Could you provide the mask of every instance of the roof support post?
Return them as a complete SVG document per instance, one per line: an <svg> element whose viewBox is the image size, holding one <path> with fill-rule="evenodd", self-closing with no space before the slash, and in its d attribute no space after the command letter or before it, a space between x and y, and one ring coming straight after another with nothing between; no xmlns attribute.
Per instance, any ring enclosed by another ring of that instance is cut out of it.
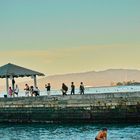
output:
<svg viewBox="0 0 140 140"><path fill-rule="evenodd" d="M34 77L34 87L37 87L37 82L36 75L34 75L33 79Z"/></svg>
<svg viewBox="0 0 140 140"><path fill-rule="evenodd" d="M8 77L6 77L6 86L7 96L8 96L9 84Z"/></svg>
<svg viewBox="0 0 140 140"><path fill-rule="evenodd" d="M15 81L13 75L12 77L12 89L14 92L15 85Z"/></svg>

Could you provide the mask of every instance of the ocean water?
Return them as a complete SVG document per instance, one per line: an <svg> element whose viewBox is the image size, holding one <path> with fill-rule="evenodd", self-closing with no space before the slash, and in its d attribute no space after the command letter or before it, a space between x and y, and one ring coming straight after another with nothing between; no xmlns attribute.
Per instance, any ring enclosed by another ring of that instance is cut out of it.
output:
<svg viewBox="0 0 140 140"><path fill-rule="evenodd" d="M93 94L108 93L113 93L111 92L115 93L122 92L120 93L127 92L135 92L140 91L140 86L111 86L113 87L109 86L111 87L85 87L85 94ZM62 95L62 94L61 90L57 90L51 89L51 95ZM47 93L45 89L44 90L40 90L40 96L48 95L47 94ZM22 89L20 89L19 94L19 96L25 96L25 91ZM0 93L0 97L5 97L3 96L7 93L4 91ZM75 94L79 94L79 89L76 89ZM68 92L67 94L70 94L70 86Z"/></svg>
<svg viewBox="0 0 140 140"><path fill-rule="evenodd" d="M0 140L94 140L94 138L98 132L102 127L107 127L108 129L108 140L140 140L140 125L138 124L0 124Z"/></svg>
<svg viewBox="0 0 140 140"><path fill-rule="evenodd" d="M8 123L10 124L0 124L0 140L94 140L94 139L98 132L101 128L106 127L108 128L108 140L140 140L140 124L12 124ZM129 92L140 91L140 86L121 86L117 87L103 87L93 88L95 87L87 88L85 90L85 94L95 94L117 92ZM52 90L50 95L60 95L62 94L60 90ZM19 96L25 96L25 95L24 91L20 91ZM40 95L47 95L45 90L40 92ZM78 89L77 89L75 94L79 94ZM0 97L3 97L2 93ZM70 94L70 93L71 92L67 93Z"/></svg>

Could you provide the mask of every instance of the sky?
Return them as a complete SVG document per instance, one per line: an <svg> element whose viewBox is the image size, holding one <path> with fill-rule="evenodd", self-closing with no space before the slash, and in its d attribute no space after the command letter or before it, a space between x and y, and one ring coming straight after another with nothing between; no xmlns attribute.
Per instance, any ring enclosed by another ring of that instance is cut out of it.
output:
<svg viewBox="0 0 140 140"><path fill-rule="evenodd" d="M131 69L140 69L140 4L140 0L0 0L0 66L9 63L9 62L15 64L41 72L47 75L92 71L92 70L96 71L108 69L126 68Z"/></svg>

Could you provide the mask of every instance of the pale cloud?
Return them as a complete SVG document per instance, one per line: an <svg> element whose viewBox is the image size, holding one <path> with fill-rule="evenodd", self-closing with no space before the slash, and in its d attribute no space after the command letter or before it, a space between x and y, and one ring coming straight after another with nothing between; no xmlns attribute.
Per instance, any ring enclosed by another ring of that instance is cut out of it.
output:
<svg viewBox="0 0 140 140"><path fill-rule="evenodd" d="M139 63L139 58L140 60L139 53L140 49L138 45L136 44L132 46L131 44L116 44L114 45L93 45L76 47L64 48L50 48L46 50L19 51L1 51L0 54L1 58L0 65L3 65L9 62L29 68L42 72L51 74L62 73L77 72L95 70L99 70L113 68L140 68Z"/></svg>

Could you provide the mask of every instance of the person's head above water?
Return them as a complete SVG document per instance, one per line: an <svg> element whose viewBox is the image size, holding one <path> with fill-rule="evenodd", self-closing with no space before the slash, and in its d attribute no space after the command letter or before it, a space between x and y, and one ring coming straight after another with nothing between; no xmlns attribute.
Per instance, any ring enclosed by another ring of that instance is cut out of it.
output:
<svg viewBox="0 0 140 140"><path fill-rule="evenodd" d="M102 128L102 131L107 131L107 128Z"/></svg>

